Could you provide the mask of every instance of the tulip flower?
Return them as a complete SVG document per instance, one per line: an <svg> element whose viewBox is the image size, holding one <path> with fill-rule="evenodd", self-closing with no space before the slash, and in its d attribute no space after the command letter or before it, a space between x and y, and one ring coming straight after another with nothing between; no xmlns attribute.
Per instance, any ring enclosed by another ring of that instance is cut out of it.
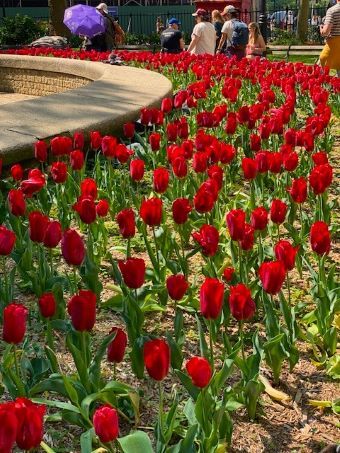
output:
<svg viewBox="0 0 340 453"><path fill-rule="evenodd" d="M168 123L166 129L166 133L168 141L173 142L175 142L177 138L178 131L177 128L177 124L173 123Z"/></svg>
<svg viewBox="0 0 340 453"><path fill-rule="evenodd" d="M265 291L269 294L274 295L280 292L281 288L286 276L286 271L284 266L281 261L274 261L262 263L259 269L259 274L262 285Z"/></svg>
<svg viewBox="0 0 340 453"><path fill-rule="evenodd" d="M184 276L185 275L179 274L175 274L177 275L172 275L167 278L166 281L166 285L170 298L176 301L177 301L181 300L184 296L189 286L188 282Z"/></svg>
<svg viewBox="0 0 340 453"><path fill-rule="evenodd" d="M73 135L73 147L74 149L83 150L84 146L85 139L84 137L84 133L80 131L76 131Z"/></svg>
<svg viewBox="0 0 340 453"><path fill-rule="evenodd" d="M142 201L140 209L140 215L145 224L153 227L160 225L162 218L162 200L158 198L155 197Z"/></svg>
<svg viewBox="0 0 340 453"><path fill-rule="evenodd" d="M34 169L29 172L28 178L27 180L23 180L20 185L20 188L26 197L30 197L34 194L38 192L44 187L45 183L45 178L44 176L39 169Z"/></svg>
<svg viewBox="0 0 340 453"><path fill-rule="evenodd" d="M46 162L48 153L47 144L42 140L38 140L34 145L34 153L35 159L36 159L41 162Z"/></svg>
<svg viewBox="0 0 340 453"><path fill-rule="evenodd" d="M235 269L231 267L226 267L223 272L223 277L226 282L230 282L232 279L235 272Z"/></svg>
<svg viewBox="0 0 340 453"><path fill-rule="evenodd" d="M135 181L139 181L143 179L145 167L145 164L143 160L141 159L135 159L130 162L130 174L131 178Z"/></svg>
<svg viewBox="0 0 340 453"><path fill-rule="evenodd" d="M174 175L178 178L183 178L187 176L187 174L188 170L186 161L184 157L180 156L179 156L172 161L172 168Z"/></svg>
<svg viewBox="0 0 340 453"><path fill-rule="evenodd" d="M165 113L166 114L171 112L172 108L172 99L170 98L163 98L162 100L161 107L161 111Z"/></svg>
<svg viewBox="0 0 340 453"><path fill-rule="evenodd" d="M8 343L15 344L21 343L25 335L26 329L26 324L28 313L28 309L21 304L15 303L11 303L4 308L3 315L3 340Z"/></svg>
<svg viewBox="0 0 340 453"><path fill-rule="evenodd" d="M205 358L201 357L193 357L187 361L186 365L186 369L191 379L193 384L197 387L202 388L206 387L209 383L212 375L212 371L209 362Z"/></svg>
<svg viewBox="0 0 340 453"><path fill-rule="evenodd" d="M103 199L99 200L96 206L96 212L99 217L106 217L108 213L110 207L109 203L106 199Z"/></svg>
<svg viewBox="0 0 340 453"><path fill-rule="evenodd" d="M73 145L72 140L70 137L62 136L57 136L52 139L50 143L52 154L54 156L56 156L69 155L73 149Z"/></svg>
<svg viewBox="0 0 340 453"><path fill-rule="evenodd" d="M158 193L163 193L167 190L169 182L169 174L168 170L162 167L155 169L153 173L153 184L154 190Z"/></svg>
<svg viewBox="0 0 340 453"><path fill-rule="evenodd" d="M16 239L15 233L4 226L0 226L0 256L6 256L10 255L13 249Z"/></svg>
<svg viewBox="0 0 340 453"><path fill-rule="evenodd" d="M247 223L245 223L244 234L243 238L239 241L239 244L242 249L243 250L247 251L252 249L254 244L254 228L250 225Z"/></svg>
<svg viewBox="0 0 340 453"><path fill-rule="evenodd" d="M54 316L56 312L56 306L57 306L55 298L53 293L51 292L47 292L40 296L38 303L41 315L45 318L50 318Z"/></svg>
<svg viewBox="0 0 340 453"><path fill-rule="evenodd" d="M96 212L96 206L94 200L92 196L86 195L81 195L73 206L73 209L78 213L80 218L84 223L89 224L95 222L97 213Z"/></svg>
<svg viewBox="0 0 340 453"><path fill-rule="evenodd" d="M124 282L129 288L133 289L137 289L141 287L144 283L145 279L145 274L146 268L144 259L139 258L129 258L124 261L122 260L118 261L119 268L122 274Z"/></svg>
<svg viewBox="0 0 340 453"><path fill-rule="evenodd" d="M227 225L231 239L236 241L241 240L243 239L245 231L245 212L241 209L236 209L231 211L227 214L226 219Z"/></svg>
<svg viewBox="0 0 340 453"><path fill-rule="evenodd" d="M195 241L199 243L202 248L202 253L206 256L214 256L216 253L218 248L219 236L218 230L214 226L204 224L200 229L200 231L192 233L192 236Z"/></svg>
<svg viewBox="0 0 340 453"><path fill-rule="evenodd" d="M192 208L188 199L184 198L179 198L175 200L174 201L172 205L172 211L174 222L179 225L184 223L188 220L188 216L192 209Z"/></svg>
<svg viewBox="0 0 340 453"><path fill-rule="evenodd" d="M333 171L332 167L328 164L321 164L313 168L310 174L309 179L310 186L311 186L315 195L321 194L331 185L333 175Z"/></svg>
<svg viewBox="0 0 340 453"><path fill-rule="evenodd" d="M126 138L131 139L134 137L135 131L135 124L132 122L128 122L123 125L123 133Z"/></svg>
<svg viewBox="0 0 340 453"><path fill-rule="evenodd" d="M84 157L84 153L80 150L75 150L70 153L70 163L71 167L74 171L78 171L82 169L84 165L85 158Z"/></svg>
<svg viewBox="0 0 340 453"><path fill-rule="evenodd" d="M133 153L125 144L124 144L121 143L116 146L115 153L118 160L121 164L123 164L127 162Z"/></svg>
<svg viewBox="0 0 340 453"><path fill-rule="evenodd" d="M22 450L27 451L38 448L43 438L44 428L44 417L46 410L45 406L40 404L36 404L25 398L17 398L15 402L15 411L18 422L18 427L16 441L18 447Z"/></svg>
<svg viewBox="0 0 340 453"><path fill-rule="evenodd" d="M220 315L223 303L224 293L224 286L222 282L215 278L206 278L200 289L200 310L203 316L207 319L216 319Z"/></svg>
<svg viewBox="0 0 340 453"><path fill-rule="evenodd" d="M135 215L132 209L130 207L119 212L116 217L117 222L119 227L120 233L123 237L124 238L129 238L134 237L136 228L135 221Z"/></svg>
<svg viewBox="0 0 340 453"><path fill-rule="evenodd" d="M32 211L29 215L29 234L30 238L32 241L41 243L45 240L44 239L49 221L49 218L43 214L39 211Z"/></svg>
<svg viewBox="0 0 340 453"><path fill-rule="evenodd" d="M114 441L119 435L118 414L116 410L109 405L105 405L99 407L94 413L93 417L93 421L94 429L96 434L99 438L101 442L106 443Z"/></svg>
<svg viewBox="0 0 340 453"><path fill-rule="evenodd" d="M148 140L151 147L152 151L158 151L160 148L160 144L161 136L159 133L153 132L155 133L150 134Z"/></svg>
<svg viewBox="0 0 340 453"><path fill-rule="evenodd" d="M310 235L310 241L312 250L316 253L321 256L330 252L331 240L329 231L328 226L325 222L321 221L317 221L311 226Z"/></svg>
<svg viewBox="0 0 340 453"><path fill-rule="evenodd" d="M210 212L212 209L216 200L216 196L217 186L216 188L216 192L212 187L208 187L207 185L202 185L198 190L195 195L194 198L194 206L197 212L202 213ZM217 184L213 181L215 185Z"/></svg>
<svg viewBox="0 0 340 453"><path fill-rule="evenodd" d="M86 178L81 182L80 187L81 195L85 195L90 196L95 200L97 198L98 188L97 190L97 185L95 180L91 178Z"/></svg>
<svg viewBox="0 0 340 453"><path fill-rule="evenodd" d="M72 229L68 229L64 232L61 243L62 254L66 262L70 265L78 266L81 265L85 257L85 249L83 240L76 230Z"/></svg>
<svg viewBox="0 0 340 453"><path fill-rule="evenodd" d="M293 179L292 182L291 188L287 189L291 196L294 202L299 203L304 203L307 197L307 182L305 178L303 177L299 177L301 178Z"/></svg>
<svg viewBox="0 0 340 453"><path fill-rule="evenodd" d="M326 153L324 152L317 152L312 155L312 159L314 163L317 167L317 165L327 164L328 162L328 157Z"/></svg>
<svg viewBox="0 0 340 453"><path fill-rule="evenodd" d="M294 268L295 264L295 258L298 251L299 247L293 247L290 243L290 242L285 240L281 240L275 245L274 249L275 255L277 260L280 260L283 264L286 270L287 271L291 270Z"/></svg>
<svg viewBox="0 0 340 453"><path fill-rule="evenodd" d="M14 403L10 402L11 403L1 403L0 406L0 451L4 453L9 453L13 451L14 446L16 439L18 426L18 422L17 417L15 413L15 407Z"/></svg>
<svg viewBox="0 0 340 453"><path fill-rule="evenodd" d="M204 173L207 169L208 161L208 157L207 153L203 152L198 152L194 154L193 159L192 165L193 169L196 173Z"/></svg>
<svg viewBox="0 0 340 453"><path fill-rule="evenodd" d="M241 283L237 285L230 287L229 301L229 305L231 313L236 320L241 321L247 320L253 317L256 309L255 303L251 297L251 293L248 287Z"/></svg>
<svg viewBox="0 0 340 453"><path fill-rule="evenodd" d="M43 242L45 247L51 248L55 248L59 243L61 241L62 235L62 230L61 225L59 221L49 221L47 225L46 231L45 233Z"/></svg>
<svg viewBox="0 0 340 453"><path fill-rule="evenodd" d="M110 332L110 334L115 333L115 336L108 346L107 351L107 360L110 362L118 363L122 362L127 344L127 336L125 332L121 328L117 327L113 327Z"/></svg>
<svg viewBox="0 0 340 453"><path fill-rule="evenodd" d="M105 136L102 138L101 145L102 151L104 156L108 159L112 159L116 157L117 138L112 136Z"/></svg>
<svg viewBox="0 0 340 453"><path fill-rule="evenodd" d="M155 340L150 340L145 343L143 353L145 366L150 377L157 381L163 380L167 375L169 371L170 361L170 350L169 346L165 340L159 339L153 339Z"/></svg>
<svg viewBox="0 0 340 453"><path fill-rule="evenodd" d="M90 145L93 150L97 150L101 145L102 139L101 135L99 131L91 131L90 134Z"/></svg>
<svg viewBox="0 0 340 453"><path fill-rule="evenodd" d="M246 157L242 159L242 169L244 174L244 178L248 180L250 180L255 178L258 172L258 165L255 159L252 159Z"/></svg>
<svg viewBox="0 0 340 453"><path fill-rule="evenodd" d="M287 204L284 202L278 199L274 199L272 202L270 210L270 218L272 222L278 224L278 225L284 222L288 208Z"/></svg>
<svg viewBox="0 0 340 453"><path fill-rule="evenodd" d="M26 204L25 199L23 193L20 189L11 189L8 194L8 201L9 209L12 214L13 215L18 217L24 215L26 210Z"/></svg>
<svg viewBox="0 0 340 453"><path fill-rule="evenodd" d="M69 314L71 318L72 324L75 330L82 332L87 331L91 331L94 326L96 318L96 295L92 291L88 290L80 290L78 294L72 296L68 303L67 308Z"/></svg>
<svg viewBox="0 0 340 453"><path fill-rule="evenodd" d="M22 166L20 164L16 164L11 167L10 171L12 178L16 181L20 181L22 180L24 171Z"/></svg>
<svg viewBox="0 0 340 453"><path fill-rule="evenodd" d="M254 230L258 230L260 231L265 229L268 223L268 213L266 209L262 206L254 209L251 214L251 224L254 229Z"/></svg>

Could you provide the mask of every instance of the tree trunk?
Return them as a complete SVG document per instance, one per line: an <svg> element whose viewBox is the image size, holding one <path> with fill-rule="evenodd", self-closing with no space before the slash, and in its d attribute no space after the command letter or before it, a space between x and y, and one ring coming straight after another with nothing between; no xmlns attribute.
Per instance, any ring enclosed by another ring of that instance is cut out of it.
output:
<svg viewBox="0 0 340 453"><path fill-rule="evenodd" d="M67 6L66 0L48 0L49 10L49 31L50 35L69 37L71 36L69 29L63 24L64 12Z"/></svg>
<svg viewBox="0 0 340 453"><path fill-rule="evenodd" d="M307 38L308 28L308 19L309 5L309 1L307 0L301 0L299 12L297 20L297 35L299 39L303 42L306 42Z"/></svg>

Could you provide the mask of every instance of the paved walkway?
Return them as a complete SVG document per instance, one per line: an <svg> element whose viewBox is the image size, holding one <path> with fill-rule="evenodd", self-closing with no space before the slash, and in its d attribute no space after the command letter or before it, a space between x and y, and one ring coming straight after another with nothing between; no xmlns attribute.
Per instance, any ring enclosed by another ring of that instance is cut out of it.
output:
<svg viewBox="0 0 340 453"><path fill-rule="evenodd" d="M15 93L8 93L0 92L0 105L21 101L31 99L36 97L34 96L26 95Z"/></svg>
<svg viewBox="0 0 340 453"><path fill-rule="evenodd" d="M107 64L76 60L71 60L43 57L27 57L11 55L0 55L0 66L19 68L32 68L50 73L61 72L89 78L89 83L79 88L52 95L37 97L19 102L7 103L0 108L0 156L6 165L21 160L33 158L33 144L38 139L48 139L58 134L71 134L79 129L86 133L92 130L100 130L103 134L112 133L119 133L124 123L138 119L141 108L159 106L163 97L171 95L172 91L172 84L166 77L154 72L126 66L112 66Z"/></svg>

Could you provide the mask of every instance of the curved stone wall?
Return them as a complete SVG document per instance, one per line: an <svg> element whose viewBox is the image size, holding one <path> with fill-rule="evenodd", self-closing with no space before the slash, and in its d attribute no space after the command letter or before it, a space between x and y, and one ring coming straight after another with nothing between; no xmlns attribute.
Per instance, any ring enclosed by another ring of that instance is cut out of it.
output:
<svg viewBox="0 0 340 453"><path fill-rule="evenodd" d="M5 73L34 75L34 80L27 81L26 89L45 91L46 96L3 105L0 110L0 158L7 164L33 157L33 144L38 139L48 139L59 134L71 134L77 130L88 132L95 129L104 133L117 133L125 122L137 119L141 108L159 106L163 97L171 95L172 91L171 82L163 76L154 72L126 66L113 66L106 64L78 60L10 55L0 55L0 70ZM58 84L58 93L54 94L47 93L48 88L39 88L48 78L51 82L44 85L57 85L56 80L64 81ZM70 87L71 82L77 84L81 82L82 86ZM21 88L12 87L17 92Z"/></svg>

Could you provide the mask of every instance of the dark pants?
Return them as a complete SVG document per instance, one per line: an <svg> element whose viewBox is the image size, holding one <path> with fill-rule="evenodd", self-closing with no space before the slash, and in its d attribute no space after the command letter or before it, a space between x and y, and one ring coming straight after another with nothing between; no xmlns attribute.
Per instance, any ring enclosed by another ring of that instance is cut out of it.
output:
<svg viewBox="0 0 340 453"><path fill-rule="evenodd" d="M239 48L231 47L227 47L226 52L225 51L226 56L230 58L234 56L235 56L237 60L240 60L246 56L246 48Z"/></svg>

